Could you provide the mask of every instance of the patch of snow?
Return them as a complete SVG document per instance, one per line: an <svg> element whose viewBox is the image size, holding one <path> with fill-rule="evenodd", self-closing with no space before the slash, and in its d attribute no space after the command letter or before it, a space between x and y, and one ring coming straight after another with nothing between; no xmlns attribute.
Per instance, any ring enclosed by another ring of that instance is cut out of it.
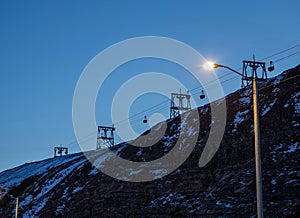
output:
<svg viewBox="0 0 300 218"><path fill-rule="evenodd" d="M56 210L56 214L57 214L65 209L66 205L64 204L62 204L58 206Z"/></svg>
<svg viewBox="0 0 300 218"><path fill-rule="evenodd" d="M297 183L298 185L299 181L298 179L292 179L292 180L285 182L285 184L288 184Z"/></svg>
<svg viewBox="0 0 300 218"><path fill-rule="evenodd" d="M272 92L274 96L278 96L277 95L280 90L278 87L276 88L272 91Z"/></svg>
<svg viewBox="0 0 300 218"><path fill-rule="evenodd" d="M270 202L269 204L272 206L278 206L279 204L279 202Z"/></svg>
<svg viewBox="0 0 300 218"><path fill-rule="evenodd" d="M283 144L279 143L281 144L277 145L274 149L276 150L281 149L283 148Z"/></svg>
<svg viewBox="0 0 300 218"><path fill-rule="evenodd" d="M85 162L85 160L84 160L82 161L81 161L74 163L68 167L65 168L57 173L56 176L53 177L45 183L43 185L42 190L40 190L39 194L34 198L37 199L43 199L47 193L48 193L57 185L65 178L75 169L79 167L79 166Z"/></svg>
<svg viewBox="0 0 300 218"><path fill-rule="evenodd" d="M294 152L299 148L298 145L300 143L297 142L295 143L290 146L288 151L284 151L284 153L290 153Z"/></svg>
<svg viewBox="0 0 300 218"><path fill-rule="evenodd" d="M235 116L234 121L233 120L234 127L232 131L232 132L236 132L237 130L237 125L243 122L246 118L249 112L249 110L247 110L242 112L238 111L237 112Z"/></svg>
<svg viewBox="0 0 300 218"><path fill-rule="evenodd" d="M123 145L125 146L122 146L119 148L115 150L114 149L114 153L117 155L121 155L120 154L125 148L127 148L127 145Z"/></svg>
<svg viewBox="0 0 300 218"><path fill-rule="evenodd" d="M238 182L243 186L247 184L243 181Z"/></svg>
<svg viewBox="0 0 300 218"><path fill-rule="evenodd" d="M274 102L272 102L267 106L266 104L264 107L263 111L261 113L262 116L266 115L271 109L277 101L277 98L272 101Z"/></svg>
<svg viewBox="0 0 300 218"><path fill-rule="evenodd" d="M202 107L200 111L200 114L204 114L208 112L208 107Z"/></svg>
<svg viewBox="0 0 300 218"><path fill-rule="evenodd" d="M233 205L228 203L222 203L221 201L217 201L216 204L216 205L228 208L233 208Z"/></svg>
<svg viewBox="0 0 300 218"><path fill-rule="evenodd" d="M165 169L158 169L156 170L151 170L150 172L155 175L157 175L153 178L157 179L162 177L168 173L169 172Z"/></svg>
<svg viewBox="0 0 300 218"><path fill-rule="evenodd" d="M250 98L251 97L242 97L244 98L240 98L240 100L239 100L242 105L249 105L251 101Z"/></svg>
<svg viewBox="0 0 300 218"><path fill-rule="evenodd" d="M272 83L275 85L279 84L280 82L283 78L283 76L281 75L280 75L276 76L276 77Z"/></svg>
<svg viewBox="0 0 300 218"><path fill-rule="evenodd" d="M289 103L288 102L282 107L285 108L289 107Z"/></svg>
<svg viewBox="0 0 300 218"><path fill-rule="evenodd" d="M135 175L141 173L143 170L144 169L134 170L130 168L131 169L127 169L130 170L129 176L130 175Z"/></svg>
<svg viewBox="0 0 300 218"><path fill-rule="evenodd" d="M174 145L174 141L177 140L178 136L175 134L173 135L170 137L171 136L164 137L164 140L166 140L166 142L164 142L164 146L167 147L172 147Z"/></svg>
<svg viewBox="0 0 300 218"><path fill-rule="evenodd" d="M165 205L177 206L180 205L184 206L188 206L185 201L186 196L181 194L179 194L175 192L175 193L164 194L164 195L159 197L154 200L151 201L150 205L147 206L147 208L155 208L164 206L165 208Z"/></svg>
<svg viewBox="0 0 300 218"><path fill-rule="evenodd" d="M296 102L298 103L295 103L294 108L295 106L295 113L296 113L300 114L300 102Z"/></svg>
<svg viewBox="0 0 300 218"><path fill-rule="evenodd" d="M248 114L249 110L247 110L242 112L238 111L238 113L237 111L234 121L235 124L239 124L245 120L245 116Z"/></svg>
<svg viewBox="0 0 300 218"><path fill-rule="evenodd" d="M299 127L300 126L300 122L299 124L297 121L292 121L293 128L294 127Z"/></svg>
<svg viewBox="0 0 300 218"><path fill-rule="evenodd" d="M188 136L191 137L189 136L194 136L197 132L194 130L192 126L191 125L187 131Z"/></svg>
<svg viewBox="0 0 300 218"><path fill-rule="evenodd" d="M101 152L101 153L93 163L94 166L99 169L99 168L103 167L104 162L110 158L111 158L115 155L113 154L112 153L105 150L104 150L102 151Z"/></svg>
<svg viewBox="0 0 300 218"><path fill-rule="evenodd" d="M170 127L170 131L175 131L177 125L175 124L177 123L172 123L172 125Z"/></svg>
<svg viewBox="0 0 300 218"><path fill-rule="evenodd" d="M84 188L82 187L76 187L75 189L74 187L72 194L74 194L78 192Z"/></svg>
<svg viewBox="0 0 300 218"><path fill-rule="evenodd" d="M98 174L99 171L96 167L92 169L88 175L94 175Z"/></svg>
<svg viewBox="0 0 300 218"><path fill-rule="evenodd" d="M272 185L276 185L277 184L276 179L272 179L271 182Z"/></svg>
<svg viewBox="0 0 300 218"><path fill-rule="evenodd" d="M299 91L295 93L292 95L292 97L294 104L295 113L300 114L300 93Z"/></svg>
<svg viewBox="0 0 300 218"><path fill-rule="evenodd" d="M35 217L35 213L36 214L44 207L48 200L48 198L44 197L46 198L41 199L40 203L39 203L30 210L27 210L25 213L24 211L23 217Z"/></svg>
<svg viewBox="0 0 300 218"><path fill-rule="evenodd" d="M32 202L33 196L32 195L28 195L26 198L19 202L19 207L21 208L26 205L30 204Z"/></svg>
<svg viewBox="0 0 300 218"><path fill-rule="evenodd" d="M140 147L137 153L136 154L137 156L141 156L143 151L144 150Z"/></svg>
<svg viewBox="0 0 300 218"><path fill-rule="evenodd" d="M71 162L78 159L78 161L81 160L87 161L82 153L77 153L79 154L68 155L60 157L52 158L50 158L46 160L36 162L28 163L12 169L4 171L0 173L0 183L1 187L5 189L8 193L11 187L19 185L23 180L28 178L31 177L43 174L45 174L45 176L48 169L57 167L66 163Z"/></svg>

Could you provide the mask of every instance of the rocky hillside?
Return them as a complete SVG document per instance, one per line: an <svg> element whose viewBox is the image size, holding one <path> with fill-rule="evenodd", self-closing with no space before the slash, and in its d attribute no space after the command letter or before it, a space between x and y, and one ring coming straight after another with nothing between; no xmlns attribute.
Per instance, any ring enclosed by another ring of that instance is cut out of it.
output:
<svg viewBox="0 0 300 218"><path fill-rule="evenodd" d="M23 165L0 173L0 188L3 193L0 202L0 216L11 217L14 212L14 200L12 196L19 197L19 214L25 217L120 217L124 216L137 217L143 216L152 217L160 216L165 217L256 217L255 165L254 158L252 107L251 94L247 88L238 91L226 97L227 110L227 126L219 149L211 161L203 169L198 166L199 159L209 134L211 123L210 108L209 104L198 108L201 124L197 143L189 158L176 170L164 177L159 178L160 171L156 171L159 179L149 182L127 182L109 177L96 169L86 158L82 153L72 154ZM259 83L260 91L259 97L261 125L263 196L264 213L266 217L300 217L300 79L300 65L266 81ZM144 163L166 155L173 147L181 130L182 121L178 118L169 121L164 135L159 142L150 147L139 148L125 143L115 146L112 150L117 154L125 159ZM105 161L111 157L104 150L90 151L96 163L105 165ZM184 116L189 116L189 112Z"/></svg>

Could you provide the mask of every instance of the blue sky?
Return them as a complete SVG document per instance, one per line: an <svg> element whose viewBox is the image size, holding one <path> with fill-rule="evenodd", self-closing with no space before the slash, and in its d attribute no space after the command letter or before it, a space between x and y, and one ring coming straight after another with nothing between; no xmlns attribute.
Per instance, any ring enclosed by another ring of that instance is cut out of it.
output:
<svg viewBox="0 0 300 218"><path fill-rule="evenodd" d="M75 141L72 123L72 101L74 89L81 73L90 60L105 48L125 39L141 36L162 36L177 39L193 47L206 58L239 69L243 59L251 59L254 53L258 60L300 43L299 14L300 3L296 0L284 1L237 1L180 1L176 0L154 1L37 1L4 1L0 1L0 65L1 69L0 92L1 105L0 114L0 148L0 171L28 162L53 156L53 147L60 144L67 145ZM180 76L178 67L162 62L149 63L137 62L135 67L132 63L116 72L116 76L107 81L107 99L126 77L118 79L117 75L129 70L137 74L141 71L159 71L174 72L181 81L188 83L191 78ZM109 125L109 107L101 100L97 100L97 120L102 120L105 125ZM137 112L165 100L160 96L152 96L150 100L138 101L133 110ZM277 63L275 75L284 70L299 64L299 55ZM240 87L240 78L223 84L225 92L229 93ZM73 143L70 147L70 152L77 152L80 148ZM142 131L142 127L139 123L136 131ZM168 109L164 112L168 115Z"/></svg>

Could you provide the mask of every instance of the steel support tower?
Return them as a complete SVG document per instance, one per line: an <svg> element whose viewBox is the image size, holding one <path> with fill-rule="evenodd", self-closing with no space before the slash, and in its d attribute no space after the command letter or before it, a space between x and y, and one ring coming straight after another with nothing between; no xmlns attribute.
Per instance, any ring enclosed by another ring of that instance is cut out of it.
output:
<svg viewBox="0 0 300 218"><path fill-rule="evenodd" d="M265 64L264 62L260 62L243 60L243 64L242 79L242 87L245 87L252 83L252 79L250 78L256 78L257 80L258 81L267 79L267 74Z"/></svg>
<svg viewBox="0 0 300 218"><path fill-rule="evenodd" d="M100 126L98 126L97 140L97 144L96 149L100 149L106 147L110 148L110 147L114 146L114 133L115 129L112 125L112 127Z"/></svg>
<svg viewBox="0 0 300 218"><path fill-rule="evenodd" d="M54 157L61 156L63 155L63 152L66 156L68 153L68 148L66 147L62 147L62 145L59 146L61 147L54 147Z"/></svg>
<svg viewBox="0 0 300 218"><path fill-rule="evenodd" d="M175 93L171 93L171 100L170 115L170 119L174 118L180 115L181 112L185 112L191 110L191 105L190 100L191 96L187 91L187 94ZM176 103L177 101L177 105Z"/></svg>

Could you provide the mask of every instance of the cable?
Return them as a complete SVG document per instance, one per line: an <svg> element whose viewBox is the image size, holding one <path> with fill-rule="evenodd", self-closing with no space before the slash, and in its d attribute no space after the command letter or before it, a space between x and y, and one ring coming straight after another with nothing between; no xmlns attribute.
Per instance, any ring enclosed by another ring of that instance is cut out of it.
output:
<svg viewBox="0 0 300 218"><path fill-rule="evenodd" d="M133 118L140 114L143 114L147 112L151 111L151 109L156 109L156 107L161 106L161 105L169 102L169 100L165 100L159 104L153 106L143 111L137 113L127 118L116 123L114 124L117 125ZM217 79L213 80L209 82L203 86L199 86L189 90L191 93L196 90L205 88L206 87L222 78L224 78L232 74L233 73L228 73L221 76ZM278 55L286 52L300 46L300 44L298 44L282 51L278 52L274 54L259 60L260 61L262 61ZM300 51L298 51L294 53L276 60L272 62L277 63L279 62L295 55L300 54ZM236 77L224 81L220 83L223 83L229 81L233 79L238 78L238 76L234 76ZM237 69L240 70L241 68Z"/></svg>
<svg viewBox="0 0 300 218"><path fill-rule="evenodd" d="M160 103L152 106L149 108L137 113L132 115L129 117L123 120L118 121L115 125L121 125L126 121L131 121L131 123L135 123L141 119L139 115L143 114L143 115L148 112L153 111L155 110L160 111L169 107L168 102L169 104L169 100L165 100ZM189 89L190 93L197 94L199 89L203 89L207 87L215 82L221 80L219 79L225 78L233 74L231 73L226 73L217 79L210 81L206 84L205 85L196 87L190 90ZM259 61L263 61L279 55L291 50L300 46L300 44L296 45L266 57ZM280 62L294 56L297 56L300 52L300 51L298 51L283 57L282 57L272 62L276 63ZM79 142L87 141L89 139L94 136L97 132L98 131L94 131L94 132L80 139L79 138ZM78 145L78 140L74 140L66 145L66 146L70 146L72 147L76 145ZM231 80L239 78L238 76L236 76L220 82L223 85ZM269 85L258 90L262 90L273 85ZM299 75L298 75L291 78L288 78L287 80L298 77ZM42 158L51 154L52 152L45 155ZM240 70L241 68L237 69ZM283 81L280 82L284 82L284 79Z"/></svg>
<svg viewBox="0 0 300 218"><path fill-rule="evenodd" d="M278 55L286 52L300 46L300 44L298 44L296 45L291 47L287 49L281 51L269 56L264 58L259 61L261 61L274 57Z"/></svg>
<svg viewBox="0 0 300 218"><path fill-rule="evenodd" d="M300 73L299 75L296 75L292 77L290 77L286 79L280 81L280 85L281 84L287 81L295 78L300 77ZM259 89L259 91L272 87L274 87L274 84L269 84L271 85L265 86Z"/></svg>
<svg viewBox="0 0 300 218"><path fill-rule="evenodd" d="M277 63L281 61L289 58L293 56L298 56L296 55L300 54L300 51L298 51L296 52L291 54L287 56L281 58L274 61L274 63Z"/></svg>

